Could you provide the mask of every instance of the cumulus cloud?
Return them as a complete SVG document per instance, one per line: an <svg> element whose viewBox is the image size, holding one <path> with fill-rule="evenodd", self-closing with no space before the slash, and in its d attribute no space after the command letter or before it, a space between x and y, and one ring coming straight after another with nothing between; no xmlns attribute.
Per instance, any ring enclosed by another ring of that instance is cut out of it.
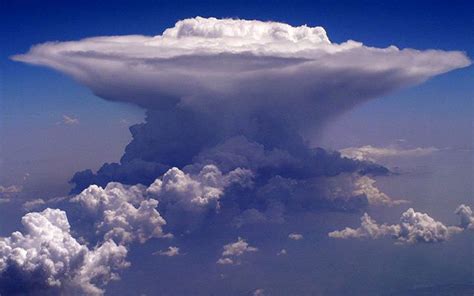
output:
<svg viewBox="0 0 474 296"><path fill-rule="evenodd" d="M216 262L217 264L224 265L230 265L234 264L234 262L231 258L225 257L227 258L219 258Z"/></svg>
<svg viewBox="0 0 474 296"><path fill-rule="evenodd" d="M329 237L342 239L357 238L366 238L377 239L382 237L389 236L397 240L397 242L410 244L419 243L434 243L446 241L454 234L461 232L462 228L455 226L447 226L424 213L416 212L411 208L401 215L399 223L391 225L387 224L379 224L366 213L361 218L361 226L355 229L346 227L344 230L329 232Z"/></svg>
<svg viewBox="0 0 474 296"><path fill-rule="evenodd" d="M304 238L302 234L294 233L290 233L288 236L289 239L294 240L302 240Z"/></svg>
<svg viewBox="0 0 474 296"><path fill-rule="evenodd" d="M403 148L395 146L383 147L377 147L369 145L366 145L361 147L351 147L345 148L340 150L342 156L358 160L372 161L374 162L384 158L393 157L417 157L429 155L435 152L439 152L439 149L434 147L420 147L408 149Z"/></svg>
<svg viewBox="0 0 474 296"><path fill-rule="evenodd" d="M234 183L237 183L243 186L251 186L253 174L248 170L238 168L224 175L215 165L205 165L197 175L191 175L186 173L175 167L167 171L161 179L157 179L151 184L147 190L148 193L155 195L161 200L169 204L178 204L180 208L190 211L198 211L204 208L211 207L219 210L219 200L224 193L224 189Z"/></svg>
<svg viewBox="0 0 474 296"><path fill-rule="evenodd" d="M222 253L223 256L239 256L247 252L254 252L258 251L258 249L249 245L245 240L240 237L239 236L237 242L232 243L228 244L223 247L224 251Z"/></svg>
<svg viewBox="0 0 474 296"><path fill-rule="evenodd" d="M98 217L96 227L98 233L103 233L105 239L113 239L120 243L129 243L137 240L143 243L151 238L158 237L169 237L170 235L163 232L163 226L167 223L156 209L158 200L146 197L146 187L142 185L128 186L118 183L110 183L104 188L100 187L96 185L92 185L70 200L77 203L85 208L92 214Z"/></svg>
<svg viewBox="0 0 474 296"><path fill-rule="evenodd" d="M259 250L255 247L253 247L248 244L245 239L238 237L238 239L236 242L227 244L223 246L223 248L222 257L216 262L219 264L234 264L234 263L233 259L228 257L237 257L249 252L256 252Z"/></svg>
<svg viewBox="0 0 474 296"><path fill-rule="evenodd" d="M287 250L285 249L281 249L281 250L277 252L277 256L287 255Z"/></svg>
<svg viewBox="0 0 474 296"><path fill-rule="evenodd" d="M470 207L463 204L462 204L456 209L455 213L460 216L461 220L460 226L466 229L474 229L474 218L473 213Z"/></svg>
<svg viewBox="0 0 474 296"><path fill-rule="evenodd" d="M255 296L264 296L265 294L265 290L260 288L255 290L254 291L252 295Z"/></svg>
<svg viewBox="0 0 474 296"><path fill-rule="evenodd" d="M172 257L180 255L180 249L177 247L173 246L169 246L167 250L160 250L152 254L157 255Z"/></svg>
<svg viewBox="0 0 474 296"><path fill-rule="evenodd" d="M17 231L6 237L0 238L0 293L7 295L19 293L23 294L36 293L54 294L69 293L75 293L85 295L103 295L102 287L109 281L118 279L117 271L130 265L125 260L127 253L126 248L108 240L92 249L78 242L71 234L70 226L65 212L57 209L48 209L41 212L28 213L22 219L22 223L25 229L24 233Z"/></svg>

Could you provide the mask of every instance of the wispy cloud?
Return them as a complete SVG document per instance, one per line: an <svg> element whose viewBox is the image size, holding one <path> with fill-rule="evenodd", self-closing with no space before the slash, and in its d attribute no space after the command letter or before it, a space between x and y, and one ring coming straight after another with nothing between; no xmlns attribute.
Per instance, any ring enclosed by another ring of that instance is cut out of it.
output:
<svg viewBox="0 0 474 296"><path fill-rule="evenodd" d="M340 150L342 156L358 160L372 161L374 162L383 158L394 157L417 157L429 155L433 153L437 152L441 149L434 147L422 147L412 148L408 149L395 146L381 147L377 147L370 145L366 145L361 147L351 147L345 148Z"/></svg>
<svg viewBox="0 0 474 296"><path fill-rule="evenodd" d="M160 250L156 252L153 253L153 255L158 255L172 257L177 256L181 254L180 251L179 247L171 246L169 246L167 250Z"/></svg>
<svg viewBox="0 0 474 296"><path fill-rule="evenodd" d="M63 115L62 118L63 118L62 123L66 125L75 125L79 124L79 119L75 117L66 115Z"/></svg>

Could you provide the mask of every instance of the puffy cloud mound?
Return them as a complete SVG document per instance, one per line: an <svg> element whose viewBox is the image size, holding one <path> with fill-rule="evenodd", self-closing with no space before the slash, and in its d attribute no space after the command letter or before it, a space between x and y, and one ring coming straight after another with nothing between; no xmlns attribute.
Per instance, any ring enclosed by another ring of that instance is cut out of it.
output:
<svg viewBox="0 0 474 296"><path fill-rule="evenodd" d="M137 240L143 243L149 239L155 237L162 237L169 236L164 233L162 228L167 223L156 209L158 201L154 199L146 197L146 187L142 185L128 186L119 183L111 182L104 188L94 185L90 186L72 199L72 202L76 202L83 206L92 214L98 216L97 220L96 227L98 233L103 233L105 239L113 239L120 243L128 243Z"/></svg>
<svg viewBox="0 0 474 296"><path fill-rule="evenodd" d="M462 204L456 209L455 213L460 216L461 220L461 222L460 226L466 229L473 229L474 231L474 218L473 213L470 207L463 204Z"/></svg>
<svg viewBox="0 0 474 296"><path fill-rule="evenodd" d="M249 252L256 252L259 250L255 247L253 247L248 244L245 239L238 237L238 239L236 242L227 244L223 246L223 248L222 257L216 262L219 264L234 264L234 260L228 257L237 257Z"/></svg>
<svg viewBox="0 0 474 296"><path fill-rule="evenodd" d="M366 213L361 218L361 223L360 227L355 229L351 228L346 228L342 230L330 232L329 237L342 239L355 238L368 238L377 239L385 236L389 236L395 239L400 243L407 243L411 244L418 243L433 243L445 241L449 239L451 235L461 232L462 228L455 226L447 226L424 213L416 212L411 208L402 214L399 223L393 225L383 224L379 224Z"/></svg>
<svg viewBox="0 0 474 296"><path fill-rule="evenodd" d="M26 214L22 219L22 223L25 229L24 233L16 231L8 237L0 238L0 293L5 295L16 294L28 294L33 293L51 295L66 293L75 293L85 295L100 295L104 293L101 287L111 280L118 279L117 271L129 265L125 260L127 253L126 248L118 245L109 240L93 249L81 244L71 235L69 222L64 211L49 208L41 212L34 212Z"/></svg>
<svg viewBox="0 0 474 296"><path fill-rule="evenodd" d="M151 238L172 237L164 232L163 227L169 223L169 227L179 231L178 227L183 226L187 229L195 224L209 212L218 212L220 208L220 200L228 187L235 185L242 187L251 187L253 175L250 170L237 168L224 175L215 165L206 165L196 173L187 173L177 168L172 168L148 186L140 185L126 185L116 182L110 182L103 188L97 185L91 185L79 194L73 197L71 201L84 207L94 218L96 222L94 226L98 234L103 234L106 239L113 239L122 244L138 241L143 243Z"/></svg>
<svg viewBox="0 0 474 296"><path fill-rule="evenodd" d="M198 211L209 207L217 209L220 207L219 200L224 193L224 189L234 183L237 183L243 186L251 186L253 175L250 170L238 168L224 175L215 165L205 165L197 175L191 175L186 173L175 167L169 170L163 175L162 179L156 179L147 190L149 194L156 195L159 200L164 202L169 205L172 204L188 211Z"/></svg>

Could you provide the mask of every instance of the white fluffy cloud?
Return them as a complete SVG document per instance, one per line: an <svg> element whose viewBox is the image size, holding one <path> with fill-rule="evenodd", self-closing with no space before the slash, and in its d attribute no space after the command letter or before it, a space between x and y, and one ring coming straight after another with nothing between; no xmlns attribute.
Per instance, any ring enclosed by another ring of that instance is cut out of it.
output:
<svg viewBox="0 0 474 296"><path fill-rule="evenodd" d="M139 184L130 186L115 182L109 182L105 188L95 185L90 186L70 200L84 206L91 214L96 216L97 221L96 226L98 234L104 234L104 239L113 239L120 243L128 243L137 240L143 243L151 238L170 237L171 235L164 232L163 228L167 223L157 209L158 204L162 202L169 217L180 219L179 215L182 211L191 213L197 216L207 210L219 210L219 199L223 196L225 188L233 184L238 184L242 186L251 186L253 176L252 171L238 168L224 175L215 165L206 165L196 174L189 174L177 168L171 168L162 177L158 178L148 187Z"/></svg>
<svg viewBox="0 0 474 296"><path fill-rule="evenodd" d="M358 160L376 161L383 158L394 157L416 157L429 155L435 152L439 151L439 149L434 147L421 147L406 149L399 147L394 146L384 147L375 147L370 145L366 145L361 147L353 147L345 148L340 150L342 156Z"/></svg>
<svg viewBox="0 0 474 296"><path fill-rule="evenodd" d="M366 213L361 218L361 226L355 229L349 227L339 231L335 231L328 233L329 237L342 239L355 238L370 238L375 239L387 236L392 237L401 243L408 243L410 244L423 242L424 243L433 243L445 241L449 239L451 235L461 232L462 228L455 226L447 226L424 213L416 212L411 208L401 215L399 223L393 225L383 224L379 224Z"/></svg>
<svg viewBox="0 0 474 296"><path fill-rule="evenodd" d="M148 193L156 197L161 201L177 206L182 209L189 211L201 211L207 208L219 209L219 199L223 196L225 188L233 184L239 184L243 186L249 186L253 177L252 171L238 168L226 174L222 173L216 165L206 165L195 175L186 173L177 168L173 168L167 171L161 179L157 179L147 190Z"/></svg>
<svg viewBox="0 0 474 296"><path fill-rule="evenodd" d="M76 291L80 294L87 295L101 295L104 291L100 288L111 280L118 278L117 270L129 266L125 259L127 252L125 247L119 246L112 241L107 241L93 249L79 243L70 233L70 226L65 212L57 209L47 209L41 212L28 213L22 219L22 223L25 229L24 233L16 231L8 237L0 238L0 282L5 294L12 293L37 291Z"/></svg>
<svg viewBox="0 0 474 296"><path fill-rule="evenodd" d="M137 240L143 243L147 240L154 237L161 237L170 236L163 232L162 227L167 223L156 209L158 201L151 198L146 198L146 187L141 185L127 186L119 183L111 182L104 188L94 185L90 186L78 195L73 198L71 201L79 203L91 212L95 214L99 217L96 225L98 233L104 233L104 239L114 239L121 243L128 243Z"/></svg>
<svg viewBox="0 0 474 296"><path fill-rule="evenodd" d="M253 247L248 244L244 238L238 237L238 239L236 242L227 244L223 246L223 248L222 257L216 262L219 264L234 264L234 260L228 257L237 257L249 252L256 252L259 250L255 247Z"/></svg>

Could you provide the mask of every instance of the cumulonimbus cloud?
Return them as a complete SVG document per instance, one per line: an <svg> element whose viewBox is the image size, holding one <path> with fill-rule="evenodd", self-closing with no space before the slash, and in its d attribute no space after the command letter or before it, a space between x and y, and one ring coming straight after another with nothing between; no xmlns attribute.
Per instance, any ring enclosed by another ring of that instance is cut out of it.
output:
<svg viewBox="0 0 474 296"><path fill-rule="evenodd" d="M399 203L378 190L368 175L387 174L388 170L377 164L342 157L339 153L309 146L304 135L320 128L325 121L365 101L423 81L437 75L470 65L470 61L464 53L457 51L399 49L394 46L374 48L352 40L338 44L331 42L322 27L294 27L283 23L197 17L180 21L157 36L120 36L98 37L66 42L50 42L34 46L25 54L13 56L14 60L52 68L70 76L104 99L135 104L148 110L145 122L130 127L133 138L119 163L106 164L94 174L91 170L76 173L72 180L75 185L75 204L86 208L100 242L108 248L89 250L79 246L86 254L100 250L93 266L87 266L63 275L78 279L90 288L88 275L98 268L105 279L111 279L115 273L105 269L109 264L99 255L109 250L123 255L117 257L117 267L123 266L126 248L132 242L167 236L166 228L184 222L187 230L197 216L212 220L218 211L230 213L224 222L239 226L250 223L284 221L284 213L302 209L359 210L371 204L395 205ZM226 245L218 264L235 264L240 255L258 250L239 237L237 242ZM398 224L400 240L410 241L419 237L402 234ZM62 283L69 282L58 272L51 278ZM7 247L0 253L4 258L15 255ZM458 212L464 217L473 216L466 208ZM19 270L30 272L26 265ZM69 233L61 230L63 237Z"/></svg>
<svg viewBox="0 0 474 296"><path fill-rule="evenodd" d="M303 26L295 27L282 23L251 20L206 18L197 17L179 21L160 35L152 36L131 35L87 38L79 41L49 42L33 46L27 53L13 56L14 60L46 66L67 74L88 87L97 95L108 100L129 102L148 109L146 122L131 127L133 138L119 164L106 164L96 175L89 171L80 172L73 179L77 192L94 183L106 184L111 181L148 184L173 166L181 168L192 163L206 152L238 136L263 147L263 157L277 158L288 163L307 163L310 152L302 135L320 128L325 121L365 101L401 88L420 83L433 76L470 65L469 57L459 51L400 49L394 46L375 48L350 40L339 44L331 42L323 28ZM234 145L233 152L250 148L244 141L234 141L229 145ZM233 161L239 161L238 156L227 155Z"/></svg>

